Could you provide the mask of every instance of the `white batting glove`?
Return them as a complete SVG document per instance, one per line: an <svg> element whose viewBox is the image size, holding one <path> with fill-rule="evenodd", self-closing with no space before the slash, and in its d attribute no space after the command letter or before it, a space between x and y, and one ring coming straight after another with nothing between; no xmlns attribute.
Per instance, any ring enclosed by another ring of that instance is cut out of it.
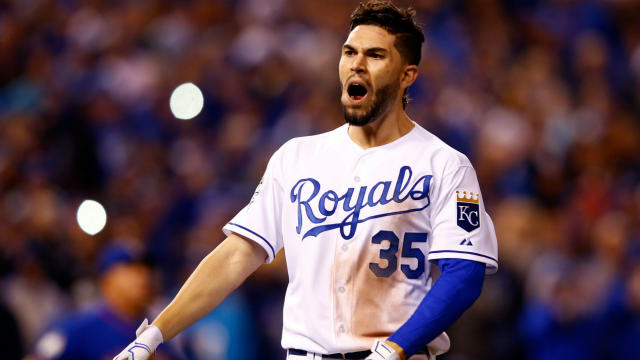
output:
<svg viewBox="0 0 640 360"><path fill-rule="evenodd" d="M390 346L384 342L377 339L371 349L371 354L365 360L401 360L400 355Z"/></svg>
<svg viewBox="0 0 640 360"><path fill-rule="evenodd" d="M145 360L149 359L159 345L163 342L163 338L159 328L153 325L149 325L147 319L145 319L136 331L137 338L131 343L119 354L112 359L115 360L123 360L127 359L132 360Z"/></svg>

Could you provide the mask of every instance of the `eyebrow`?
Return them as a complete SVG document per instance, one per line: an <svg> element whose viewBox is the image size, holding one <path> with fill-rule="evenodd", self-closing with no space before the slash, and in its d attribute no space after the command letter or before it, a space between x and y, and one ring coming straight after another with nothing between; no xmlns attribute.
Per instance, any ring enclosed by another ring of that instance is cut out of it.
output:
<svg viewBox="0 0 640 360"><path fill-rule="evenodd" d="M379 47L372 47L374 48L369 48L365 49L365 51L366 53L377 52L387 53L388 51L387 49ZM348 44L344 44L343 47L343 49L348 50L352 50L356 51L356 49L352 46Z"/></svg>

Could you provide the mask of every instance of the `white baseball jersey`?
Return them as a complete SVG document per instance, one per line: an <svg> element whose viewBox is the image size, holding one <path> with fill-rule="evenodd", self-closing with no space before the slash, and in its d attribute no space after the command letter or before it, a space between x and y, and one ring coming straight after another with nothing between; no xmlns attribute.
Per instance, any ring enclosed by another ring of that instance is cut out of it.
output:
<svg viewBox="0 0 640 360"><path fill-rule="evenodd" d="M339 353L368 350L376 338L385 338L399 328L412 314L431 287L430 260L446 258L461 258L485 263L488 274L497 271L497 242L491 219L485 211L475 172L468 159L417 124L409 133L391 143L363 150L350 139L347 124L334 130L318 135L292 139L275 152L251 201L223 228L227 235L233 232L255 241L265 249L270 263L278 252L284 247L289 278L284 305L282 346L318 353ZM440 341L446 345L431 350L440 353L447 350L448 342L442 333Z"/></svg>

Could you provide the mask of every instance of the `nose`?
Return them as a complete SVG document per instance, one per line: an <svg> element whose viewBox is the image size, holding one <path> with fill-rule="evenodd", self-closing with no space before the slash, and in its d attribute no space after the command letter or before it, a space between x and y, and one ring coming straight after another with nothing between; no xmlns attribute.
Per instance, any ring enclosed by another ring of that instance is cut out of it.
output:
<svg viewBox="0 0 640 360"><path fill-rule="evenodd" d="M351 65L351 71L357 73L365 73L366 71L366 58L363 54L359 54L355 56Z"/></svg>

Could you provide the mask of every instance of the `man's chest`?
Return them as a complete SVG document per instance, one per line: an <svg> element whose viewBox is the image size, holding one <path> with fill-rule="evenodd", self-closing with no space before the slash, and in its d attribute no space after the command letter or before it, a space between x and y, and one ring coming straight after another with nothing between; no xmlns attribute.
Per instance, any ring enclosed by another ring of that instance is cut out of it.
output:
<svg viewBox="0 0 640 360"><path fill-rule="evenodd" d="M428 222L433 189L435 181L431 169L414 165L406 165L399 161L395 163L381 163L373 161L338 161L332 166L319 166L307 165L290 172L283 183L284 213L286 233L301 240L316 237L329 232L346 241L363 234L364 229L375 228L382 224L388 226L399 225L419 221Z"/></svg>

